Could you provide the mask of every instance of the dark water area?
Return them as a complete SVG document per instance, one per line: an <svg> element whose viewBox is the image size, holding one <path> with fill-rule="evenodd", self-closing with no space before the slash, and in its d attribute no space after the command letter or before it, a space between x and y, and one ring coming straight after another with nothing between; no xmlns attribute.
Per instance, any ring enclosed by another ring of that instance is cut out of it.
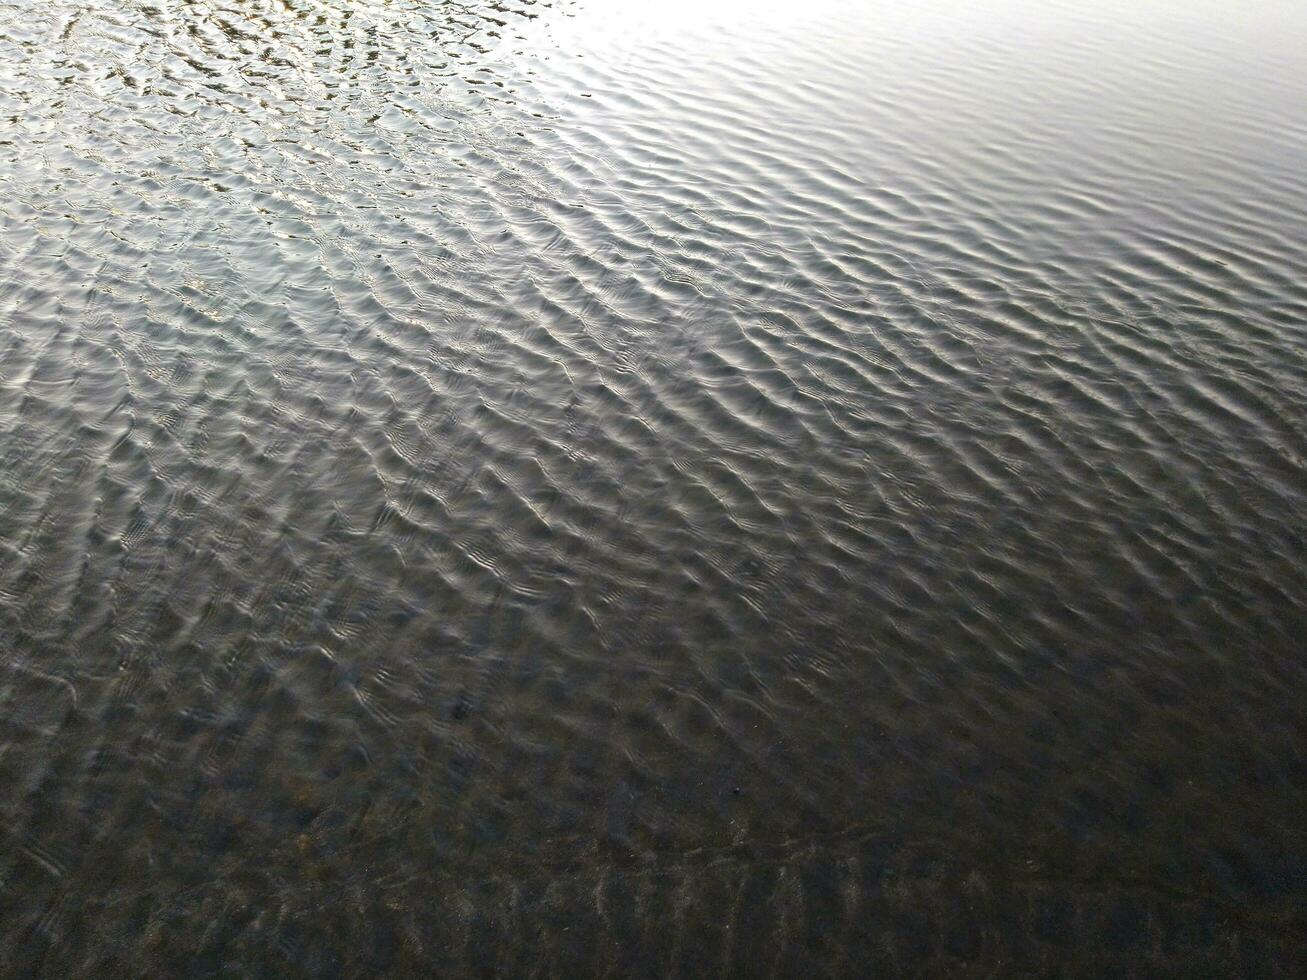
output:
<svg viewBox="0 0 1307 980"><path fill-rule="evenodd" d="M0 974L7 976L1293 976L1307 967L1307 140L1307 4L1196 0L553 3L524 0L0 0Z"/></svg>

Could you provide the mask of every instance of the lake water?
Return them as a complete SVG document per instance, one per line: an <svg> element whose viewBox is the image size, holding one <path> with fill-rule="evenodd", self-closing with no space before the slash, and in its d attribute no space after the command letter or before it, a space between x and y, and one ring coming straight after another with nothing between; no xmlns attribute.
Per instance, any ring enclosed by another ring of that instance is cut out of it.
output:
<svg viewBox="0 0 1307 980"><path fill-rule="evenodd" d="M1307 940L1307 9L1301 1L617 0L0 0L0 973L11 976L440 976L1291 975Z"/></svg>

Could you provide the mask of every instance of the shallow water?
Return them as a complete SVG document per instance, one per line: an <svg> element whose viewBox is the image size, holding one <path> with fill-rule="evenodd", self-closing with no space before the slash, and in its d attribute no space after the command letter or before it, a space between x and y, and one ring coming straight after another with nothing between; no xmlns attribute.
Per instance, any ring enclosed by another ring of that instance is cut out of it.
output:
<svg viewBox="0 0 1307 980"><path fill-rule="evenodd" d="M1307 107L1307 7L1297 2L602 2L355 0L0 0L0 970L9 975L840 975L945 973L1291 974L1307 932Z"/></svg>

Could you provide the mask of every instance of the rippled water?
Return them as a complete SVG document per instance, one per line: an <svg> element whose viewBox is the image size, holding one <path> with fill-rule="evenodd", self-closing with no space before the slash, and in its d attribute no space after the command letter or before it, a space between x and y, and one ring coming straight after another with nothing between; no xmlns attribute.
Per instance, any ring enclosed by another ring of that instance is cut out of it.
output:
<svg viewBox="0 0 1307 980"><path fill-rule="evenodd" d="M820 975L1092 972L1290 974L1307 936L1307 13L1299 1L533 2L529 0L0 0L0 970L9 975Z"/></svg>

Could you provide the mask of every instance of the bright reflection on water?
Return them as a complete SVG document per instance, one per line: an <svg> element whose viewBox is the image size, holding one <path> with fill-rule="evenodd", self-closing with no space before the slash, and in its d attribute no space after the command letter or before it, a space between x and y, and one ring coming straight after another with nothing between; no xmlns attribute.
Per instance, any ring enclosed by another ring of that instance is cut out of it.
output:
<svg viewBox="0 0 1307 980"><path fill-rule="evenodd" d="M17 976L656 975L1289 975L1306 940L1307 576L1307 8L1296 2L580 2L381 0L0 0L0 898L0 973Z"/></svg>

